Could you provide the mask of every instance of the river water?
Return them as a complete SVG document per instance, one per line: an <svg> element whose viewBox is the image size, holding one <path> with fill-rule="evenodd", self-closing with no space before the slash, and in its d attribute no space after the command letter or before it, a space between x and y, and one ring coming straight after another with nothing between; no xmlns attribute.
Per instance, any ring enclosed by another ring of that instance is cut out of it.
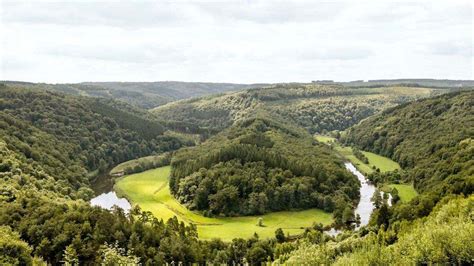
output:
<svg viewBox="0 0 474 266"><path fill-rule="evenodd" d="M346 168L357 177L361 184L360 191L360 200L355 212L356 215L359 214L361 219L360 227L368 224L371 214L375 207L372 202L371 199L376 189L374 185L370 184L369 182L363 174L357 170L355 166L351 163L348 162L344 164Z"/></svg>
<svg viewBox="0 0 474 266"><path fill-rule="evenodd" d="M90 202L92 206L99 206L106 209L111 210L114 205L115 205L121 208L127 213L128 213L131 208L131 205L126 198L119 198L115 192L114 191L110 191L110 192L100 194L100 195L92 199Z"/></svg>

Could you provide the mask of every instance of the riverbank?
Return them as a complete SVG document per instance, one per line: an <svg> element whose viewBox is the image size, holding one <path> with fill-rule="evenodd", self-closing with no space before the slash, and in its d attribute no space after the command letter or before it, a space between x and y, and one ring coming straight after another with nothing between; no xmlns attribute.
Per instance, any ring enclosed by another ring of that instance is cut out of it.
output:
<svg viewBox="0 0 474 266"><path fill-rule="evenodd" d="M396 162L386 157L370 152L365 151L361 151L364 156L368 159L368 163L363 163L360 159L356 157L351 147L344 146L337 142L337 139L333 137L322 135L315 135L314 138L319 142L324 143L330 146L340 154L344 158L348 160L360 171L365 175L372 174L377 168L381 172L388 172L397 170L401 169L400 165Z"/></svg>

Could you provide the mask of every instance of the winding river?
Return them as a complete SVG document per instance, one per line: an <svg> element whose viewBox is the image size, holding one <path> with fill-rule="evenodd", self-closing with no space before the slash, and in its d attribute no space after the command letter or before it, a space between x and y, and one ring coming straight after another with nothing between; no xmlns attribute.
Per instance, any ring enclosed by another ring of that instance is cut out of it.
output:
<svg viewBox="0 0 474 266"><path fill-rule="evenodd" d="M358 178L361 184L360 191L360 200L355 212L356 215L359 214L361 219L361 223L357 228L368 224L370 217L372 212L375 207L372 202L371 199L376 189L374 185L370 184L369 182L361 172L359 172L353 164L349 162L345 162L345 167Z"/></svg>

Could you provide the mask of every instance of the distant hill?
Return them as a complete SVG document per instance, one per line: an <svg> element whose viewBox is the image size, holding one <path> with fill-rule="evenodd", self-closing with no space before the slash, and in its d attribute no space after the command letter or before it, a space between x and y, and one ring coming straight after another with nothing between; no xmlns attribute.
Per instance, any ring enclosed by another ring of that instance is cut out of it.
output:
<svg viewBox="0 0 474 266"><path fill-rule="evenodd" d="M172 101L207 95L239 90L259 86L258 84L254 85L243 84L221 83L187 82L168 81L156 82L88 82L73 84L57 84L35 83L12 81L2 81L8 86L14 85L17 87L52 90L69 94L96 97L101 97L121 100L138 107L147 109L159 106Z"/></svg>
<svg viewBox="0 0 474 266"><path fill-rule="evenodd" d="M24 87L36 89L43 89L61 92L74 95L109 98L123 101L141 108L148 109L157 107L173 101L217 94L243 90L246 89L268 87L281 87L285 88L306 85L310 84L300 83L266 84L247 84L225 83L199 82L164 81L152 82L91 82L58 84L34 83L18 81L0 81L8 86L13 85L17 87ZM379 80L340 82L329 80L312 81L312 85L336 85L351 88L402 87L418 87L441 88L454 90L474 87L474 80L446 80L424 79L395 79L393 80Z"/></svg>
<svg viewBox="0 0 474 266"><path fill-rule="evenodd" d="M365 80L360 80L345 82L340 82L329 80L323 80L313 81L313 83L324 84L339 84L350 87L362 87L385 86L391 86L398 85L409 86L416 87L414 86L426 87L449 88L459 88L474 87L474 80L459 80L437 79L382 79L378 80L371 80L363 81Z"/></svg>
<svg viewBox="0 0 474 266"><path fill-rule="evenodd" d="M331 85L309 84L291 83L287 84L279 84L261 88L257 88L236 92L177 101L155 108L152 112L178 130L204 134L214 134L238 121L244 119L258 110L265 110L305 128L311 133L325 133L335 130L343 130L376 113L399 104L448 92L453 89L443 89L424 87L394 86L370 87L353 88L335 84Z"/></svg>

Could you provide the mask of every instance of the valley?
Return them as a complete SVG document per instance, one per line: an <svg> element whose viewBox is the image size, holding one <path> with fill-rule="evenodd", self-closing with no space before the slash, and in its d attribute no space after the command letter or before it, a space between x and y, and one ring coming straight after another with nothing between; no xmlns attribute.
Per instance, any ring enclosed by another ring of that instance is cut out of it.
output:
<svg viewBox="0 0 474 266"><path fill-rule="evenodd" d="M313 209L297 211L276 212L255 216L227 217L206 217L199 213L188 209L177 201L170 192L169 188L170 166L165 166L150 170L146 170L140 173L132 174L117 178L113 188L114 192L109 192L102 194L91 201L92 205L98 201L103 200L101 206L107 209L111 208L114 202L129 212L130 206L123 202L126 197L133 205L137 205L144 211L149 211L157 218L167 220L175 216L180 220L188 224L196 225L198 234L201 239L208 239L219 238L225 241L230 241L236 238L251 238L256 232L263 240L273 237L276 230L280 228L289 236L296 236L302 234L306 228L310 228L315 224L319 223L325 226L331 226L334 221L329 213L319 209ZM328 136L316 135L314 139L328 144L335 145L338 152L351 162L344 164L347 170L358 177L362 185L360 189L361 199L355 211L361 218L361 226L368 224L370 216L374 207L371 201L375 189L357 169L370 169L369 173L364 171L367 175L373 171L372 166L383 169L382 172L389 172L400 168L397 163L385 157L363 151L370 159L371 164L365 164L354 156L350 147L343 147L337 143L336 139ZM152 157L146 157L122 163L110 171L111 176L122 171L127 167L133 167L143 161L157 160L154 158L162 158L167 155L159 155ZM412 186L400 184L389 184L389 188L396 187L400 192L401 201L410 201L416 194ZM263 219L263 226L257 226L259 218ZM391 189L383 189L389 194ZM352 163L357 164L357 168Z"/></svg>
<svg viewBox="0 0 474 266"><path fill-rule="evenodd" d="M170 193L168 183L170 171L170 166L160 168L146 171L142 173L130 175L118 180L115 186L115 189L119 195L124 196L134 204L138 204L142 210L149 211L158 218L166 220L176 215L180 221L184 221L187 224L193 224L197 226L197 231L200 238L205 239L219 238L225 241L230 241L235 238L251 238L255 232L262 238L272 238L276 229L281 228L286 232L292 235L302 233L306 227L311 227L314 222L318 222L328 225L332 222L331 214L323 211L314 209L302 211L276 212L259 216L229 217L205 217L198 213L189 210L178 202ZM263 226L257 226L258 218L263 218ZM292 220L287 218L292 216Z"/></svg>
<svg viewBox="0 0 474 266"><path fill-rule="evenodd" d="M474 113L473 0L439 1L193 1L5 0L0 3L0 25L3 35L0 63L0 266L218 266L343 266L474 265Z"/></svg>
<svg viewBox="0 0 474 266"><path fill-rule="evenodd" d="M270 260L280 262L342 263L348 259L363 264L369 260L393 263L421 261L417 246L402 250L411 239L444 239L447 246L458 247L458 241L446 235L446 228L457 228L460 239L468 240L472 227L461 208L471 212L473 152L472 90L461 91L451 88L412 86L352 87L339 84L278 84L171 102L148 110L108 97L75 96L23 84L17 87L9 83L0 86L1 180L0 229L18 238L28 259L56 263L62 261L66 250L74 251L80 261L92 263L99 258L105 244L115 243L143 261L162 263L176 261L201 263L210 261L227 263L248 261L255 264ZM474 249L464 245L455 256L461 261L467 261ZM443 216L443 212L459 214L434 225L432 220ZM448 252L443 247L429 246L428 254ZM379 257L369 257L366 250L380 249ZM436 229L428 233L421 230L426 222ZM449 262L429 254L431 262ZM409 258L394 256L394 252L411 254ZM341 247L349 248L340 254Z"/></svg>

